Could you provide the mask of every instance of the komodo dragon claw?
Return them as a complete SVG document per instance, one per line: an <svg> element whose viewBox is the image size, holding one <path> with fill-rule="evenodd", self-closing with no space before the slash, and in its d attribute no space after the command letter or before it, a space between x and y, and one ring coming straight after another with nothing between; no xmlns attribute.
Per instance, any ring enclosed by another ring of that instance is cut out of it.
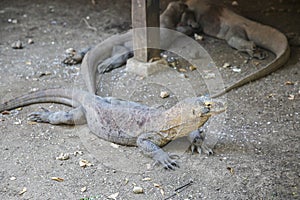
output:
<svg viewBox="0 0 300 200"><path fill-rule="evenodd" d="M198 152L200 156L202 152L203 152L208 155L212 155L213 153L212 149L208 148L206 144L204 142L205 137L205 133L204 130L200 129L194 131L189 134L188 139L192 145L190 147L193 155L194 151Z"/></svg>
<svg viewBox="0 0 300 200"><path fill-rule="evenodd" d="M178 167L179 169L179 166L175 160L174 161L174 157L178 157L177 158L180 156L173 154L169 154L165 152L161 149L156 150L158 151L153 152L153 159L155 160L154 165L158 164L160 163L163 167L164 169L168 169L175 170L175 167Z"/></svg>

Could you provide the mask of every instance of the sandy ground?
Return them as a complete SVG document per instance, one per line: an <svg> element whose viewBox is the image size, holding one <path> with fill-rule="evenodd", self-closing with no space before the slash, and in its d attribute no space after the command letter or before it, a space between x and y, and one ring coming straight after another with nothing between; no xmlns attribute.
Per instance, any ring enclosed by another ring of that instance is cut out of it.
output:
<svg viewBox="0 0 300 200"><path fill-rule="evenodd" d="M212 156L192 155L187 150L189 145L183 140L176 141L165 148L180 155L180 168L175 171L166 171L158 167L151 167L152 161L141 154L136 147L116 147L92 135L85 126L72 127L29 123L26 118L29 113L41 109L39 104L13 111L10 115L0 115L0 154L2 161L0 172L0 196L4 199L145 199L163 199L173 196L169 199L299 199L300 178L299 125L299 82L300 50L296 42L291 47L291 58L283 68L262 79L246 85L227 94L228 111L211 122L211 131L207 136L208 143L216 153ZM80 66L66 66L62 64L65 50L71 47L80 50L98 43L114 34L123 32L130 28L130 1L105 0L96 2L79 0L73 1L51 1L47 2L39 0L23 1L2 0L0 6L0 100L3 101L28 92L52 87L77 88L85 88L79 72ZM224 3L248 18L273 26L288 35L300 34L300 4L297 0L273 1L238 1L238 6L232 6L230 0ZM245 63L247 56L239 53L227 46L225 42L204 36L204 40L200 42L215 62L226 84L235 80L273 59L272 54L268 59L257 64L255 60ZM173 105L179 97L172 93L170 97L162 100L157 95L168 87L148 83L145 87L137 88L127 98L155 106L167 107ZM118 84L127 75L122 68L98 78L100 95L116 94L117 97L123 97ZM198 88L199 76L188 71L186 80L197 93L204 90ZM241 68L241 73L232 72L232 68L221 68L225 62ZM12 49L11 44L18 40L23 41L24 49ZM61 109L68 110L68 107L47 104L43 107L53 110ZM136 194L132 192L134 186L143 187L144 194ZM56 160L61 153L69 154L69 160ZM78 164L84 159L93 164L84 168ZM181 73L171 70L174 74L172 84L176 84L176 77ZM54 177L63 178L61 182L52 179ZM27 44L28 39L32 39L35 43ZM176 190L192 181L191 185ZM87 20L89 25L95 28L89 28L83 19ZM178 87L183 91L187 89Z"/></svg>

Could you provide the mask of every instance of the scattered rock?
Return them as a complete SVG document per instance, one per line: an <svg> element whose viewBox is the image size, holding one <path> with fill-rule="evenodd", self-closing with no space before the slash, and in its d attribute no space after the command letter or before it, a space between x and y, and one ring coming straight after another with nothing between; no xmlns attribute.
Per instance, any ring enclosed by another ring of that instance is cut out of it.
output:
<svg viewBox="0 0 300 200"><path fill-rule="evenodd" d="M79 163L80 167L84 167L83 168L92 166L92 163L88 162L90 161L84 160L80 160Z"/></svg>
<svg viewBox="0 0 300 200"><path fill-rule="evenodd" d="M238 6L238 2L237 1L233 1L232 4L232 6Z"/></svg>
<svg viewBox="0 0 300 200"><path fill-rule="evenodd" d="M194 39L198 41L202 41L203 40L203 36L199 35L195 33L194 35Z"/></svg>
<svg viewBox="0 0 300 200"><path fill-rule="evenodd" d="M17 179L16 177L11 177L10 180L13 181Z"/></svg>
<svg viewBox="0 0 300 200"><path fill-rule="evenodd" d="M182 78L187 78L188 76L186 74L182 73L181 72L179 76Z"/></svg>
<svg viewBox="0 0 300 200"><path fill-rule="evenodd" d="M57 158L56 156L56 160L68 160L70 157L68 153L61 153Z"/></svg>
<svg viewBox="0 0 300 200"><path fill-rule="evenodd" d="M241 71L241 69L236 67L235 65L232 69L233 73L234 72L240 73Z"/></svg>
<svg viewBox="0 0 300 200"><path fill-rule="evenodd" d="M17 24L18 22L18 20L16 19L10 19L12 18L8 19L9 24L10 23Z"/></svg>
<svg viewBox="0 0 300 200"><path fill-rule="evenodd" d="M29 38L27 42L29 44L33 44L34 43L33 39Z"/></svg>
<svg viewBox="0 0 300 200"><path fill-rule="evenodd" d="M119 192L112 194L108 196L108 199L111 199L116 200L119 194Z"/></svg>
<svg viewBox="0 0 300 200"><path fill-rule="evenodd" d="M291 94L288 96L289 101L290 100L294 100L295 99L295 95Z"/></svg>
<svg viewBox="0 0 300 200"><path fill-rule="evenodd" d="M166 91L162 91L160 94L161 99L162 98L166 98L170 96L170 94Z"/></svg>
<svg viewBox="0 0 300 200"><path fill-rule="evenodd" d="M75 156L79 155L83 155L83 152L81 151L76 151L72 154Z"/></svg>
<svg viewBox="0 0 300 200"><path fill-rule="evenodd" d="M133 191L135 194L140 194L144 192L142 187L136 186L134 186Z"/></svg>
<svg viewBox="0 0 300 200"><path fill-rule="evenodd" d="M21 41L20 40L16 40L18 41L13 42L11 46L13 49L22 49L23 47L23 45Z"/></svg>
<svg viewBox="0 0 300 200"><path fill-rule="evenodd" d="M189 70L192 71L196 70L197 69L196 66L192 65L190 67L189 65Z"/></svg>
<svg viewBox="0 0 300 200"><path fill-rule="evenodd" d="M226 62L226 63L223 64L222 68L227 68L231 67L231 64Z"/></svg>
<svg viewBox="0 0 300 200"><path fill-rule="evenodd" d="M187 70L183 68L179 68L179 70L178 68L179 72L187 72Z"/></svg>
<svg viewBox="0 0 300 200"><path fill-rule="evenodd" d="M110 146L116 149L120 147L120 145L113 143L111 143Z"/></svg>
<svg viewBox="0 0 300 200"><path fill-rule="evenodd" d="M87 191L87 187L85 186L81 188L80 191L83 192Z"/></svg>

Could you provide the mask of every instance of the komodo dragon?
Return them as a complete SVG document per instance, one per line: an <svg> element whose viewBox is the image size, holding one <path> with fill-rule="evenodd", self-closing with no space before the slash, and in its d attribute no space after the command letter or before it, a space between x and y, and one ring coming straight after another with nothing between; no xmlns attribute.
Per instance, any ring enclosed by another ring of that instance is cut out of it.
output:
<svg viewBox="0 0 300 200"><path fill-rule="evenodd" d="M33 121L54 124L66 124L71 125L87 123L90 130L99 137L106 140L123 145L133 146L137 146L147 155L151 157L158 163L162 164L165 169L173 169L178 165L171 155L163 151L160 147L177 138L185 136L202 126L211 116L222 112L226 109L225 105L222 101L212 100L207 97L201 97L189 98L179 102L168 110L164 111L133 102L118 99L110 97L103 98L87 92L78 90L58 89L49 89L28 94L8 101L0 105L0 112L37 103L44 103L51 102L63 104L76 108L68 112L61 111L59 112L51 112L45 109L44 112L34 112L29 115L29 119ZM195 142L196 148L202 147ZM196 136L190 135L197 140Z"/></svg>
<svg viewBox="0 0 300 200"><path fill-rule="evenodd" d="M215 4L210 0L187 0L186 3L191 11L194 12L196 23L197 21L205 34L221 39L226 40L229 45L239 51L246 52L251 56L263 59L265 55L256 52L256 45L264 48L274 53L276 57L271 63L239 80L228 87L223 91L213 96L214 98L222 95L233 89L241 86L247 83L263 77L273 72L286 63L289 58L290 50L287 39L284 34L273 28L247 19L220 5Z"/></svg>
<svg viewBox="0 0 300 200"><path fill-rule="evenodd" d="M218 97L228 92L245 84L263 77L275 71L286 63L289 58L290 50L287 39L284 34L273 28L250 20L238 15L237 14L222 6L214 4L209 0L188 0L186 3L189 8L188 13L190 11L194 12L196 21L200 25L197 28L202 30L206 34L217 38L226 40L230 46L240 51L245 51L251 56L261 58L265 57L261 53L257 54L256 45L264 48L274 53L276 57L273 61L262 68L252 73L230 85L221 92L211 97ZM90 92L95 92L95 75L97 67L109 54L114 45L109 40L97 45L85 58L81 66L84 78ZM131 32L129 32L123 35L113 37L113 42L122 45L132 39ZM176 29L185 32L180 26ZM100 68L104 68L108 65L101 65Z"/></svg>

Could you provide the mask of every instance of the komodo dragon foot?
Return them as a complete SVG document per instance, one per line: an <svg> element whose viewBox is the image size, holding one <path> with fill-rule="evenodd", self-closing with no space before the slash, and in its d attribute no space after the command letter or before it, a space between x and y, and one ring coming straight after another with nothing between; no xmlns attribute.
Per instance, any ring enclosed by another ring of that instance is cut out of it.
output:
<svg viewBox="0 0 300 200"><path fill-rule="evenodd" d="M82 62L83 58L86 54L91 48L88 48L80 52L75 51L75 50L69 53L69 54L62 62L63 64L70 65L74 65L78 64Z"/></svg>
<svg viewBox="0 0 300 200"><path fill-rule="evenodd" d="M208 155L212 155L213 153L212 149L208 148L204 142L205 136L205 131L203 129L199 129L192 132L188 135L188 140L189 140L191 144L190 149L191 147L192 155L196 149L200 156L202 152L203 152Z"/></svg>

